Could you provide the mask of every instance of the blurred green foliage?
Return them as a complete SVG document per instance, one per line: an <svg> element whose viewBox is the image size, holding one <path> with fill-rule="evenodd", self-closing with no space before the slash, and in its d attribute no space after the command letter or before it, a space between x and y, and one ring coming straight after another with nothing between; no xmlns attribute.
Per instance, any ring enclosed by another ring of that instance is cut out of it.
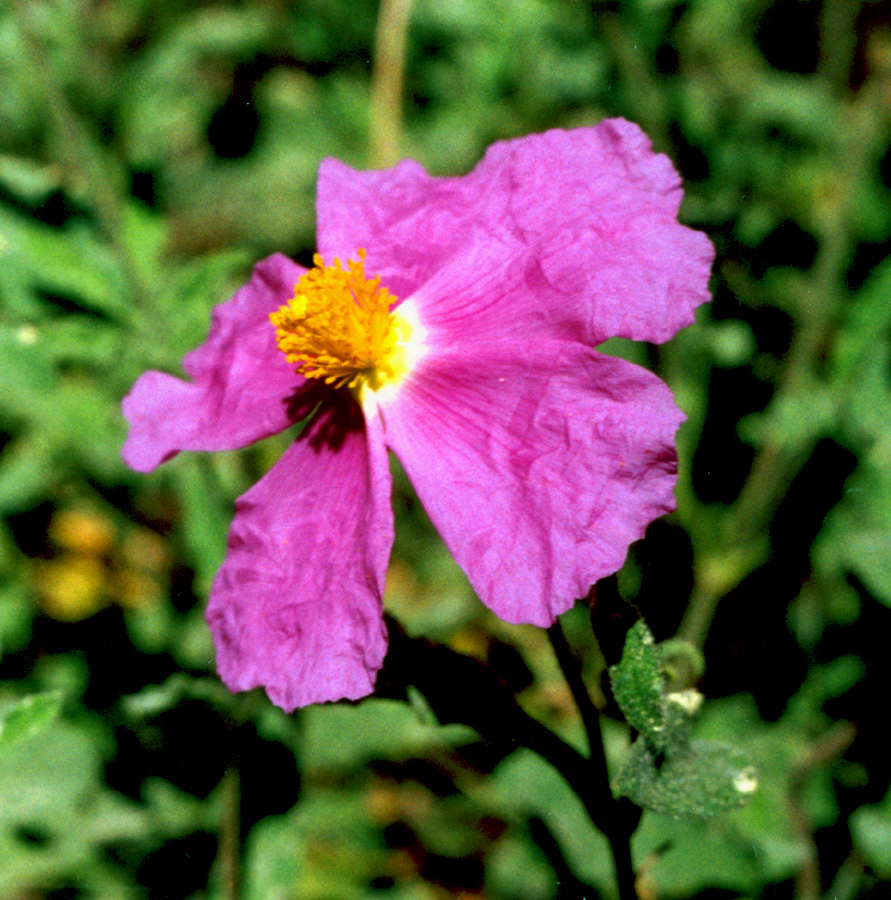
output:
<svg viewBox="0 0 891 900"><path fill-rule="evenodd" d="M148 477L122 465L120 399L145 368L178 372L182 354L203 340L212 306L231 295L257 258L278 250L306 262L313 251L315 172L324 155L364 167L374 129L373 64L378 5L364 0L17 0L0 5L0 792L0 898L202 898L537 898L613 896L607 847L557 773L529 751L481 742L470 729L437 726L424 706L376 699L283 715L258 695L231 697L216 681L202 606L222 553L233 502L284 450L286 435L240 453L177 459ZM668 380L689 419L680 434L679 510L633 548L619 585L643 611L659 641L676 635L704 651L704 710L690 727L694 741L736 744L756 763L761 785L750 806L707 820L645 814L633 848L645 898L718 897L883 898L891 880L891 778L884 713L891 665L885 646L891 620L891 117L891 8L885 0L455 0L416 0L410 11L399 150L441 175L467 172L492 140L619 115L638 121L681 170L687 189L683 220L710 233L718 249L712 306L662 349L611 341L606 349L652 367ZM519 694L526 709L575 744L583 729L540 631L499 623L478 604L396 471L397 539L386 604L406 628L487 661ZM594 693L603 667L580 608L563 622ZM607 721L614 770L629 751L628 727ZM695 665L673 656L671 691L691 686Z"/></svg>

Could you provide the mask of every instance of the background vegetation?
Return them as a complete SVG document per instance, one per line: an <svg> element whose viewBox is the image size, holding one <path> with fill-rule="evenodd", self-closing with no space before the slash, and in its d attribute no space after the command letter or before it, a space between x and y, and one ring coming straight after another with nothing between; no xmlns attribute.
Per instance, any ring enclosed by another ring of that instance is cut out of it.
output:
<svg viewBox="0 0 891 900"><path fill-rule="evenodd" d="M713 304L668 347L608 346L662 374L690 418L680 433L679 512L653 525L618 577L621 592L641 608L660 642L678 635L704 650L706 704L696 731L746 748L761 770L761 789L750 807L705 822L646 814L634 845L644 898L887 898L891 881L891 763L887 748L891 578L891 5L883 0L419 0L385 5L365 0L8 0L0 8L0 899L9 900L244 898L250 900L477 898L516 900L611 896L611 868L604 844L561 779L534 754L432 721L425 707L378 698L284 715L259 695L232 697L217 683L202 607L223 550L233 502L282 452L284 437L240 453L180 457L151 476L134 475L121 462L120 398L147 367L177 372L182 354L204 338L211 308L243 282L252 262L274 250L312 259L316 165L329 154L361 167L412 155L436 174L465 173L493 140L620 115L639 122L685 177L684 222L708 232L717 246ZM542 631L505 626L481 608L398 475L397 536L386 606L405 628L482 660L519 694L523 707L573 742L582 727ZM580 607L563 624L596 693L600 660ZM620 753L628 734L615 722L608 752Z"/></svg>

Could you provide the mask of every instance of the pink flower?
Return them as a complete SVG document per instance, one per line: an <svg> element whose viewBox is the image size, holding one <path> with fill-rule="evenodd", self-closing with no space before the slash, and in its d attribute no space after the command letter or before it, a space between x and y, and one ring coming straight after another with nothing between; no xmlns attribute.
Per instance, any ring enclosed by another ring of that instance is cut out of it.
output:
<svg viewBox="0 0 891 900"><path fill-rule="evenodd" d="M547 626L599 579L617 570L650 521L674 508L675 432L683 418L666 386L650 372L591 349L613 335L661 343L692 321L695 307L709 298L707 283L713 251L707 237L676 222L682 194L678 175L635 125L614 119L592 128L552 132L495 144L466 177L433 178L412 160L385 171L359 172L329 158L319 172L317 267L308 272L280 254L259 262L247 286L215 309L208 340L183 360L188 382L154 371L141 376L122 406L132 428L122 454L133 469L147 472L182 450L232 450L276 433L313 413L304 431L267 475L238 500L224 563L214 582L207 611L221 676L233 692L261 686L284 709L371 693L386 647L381 601L393 533L387 448L398 456L435 526L483 602L505 621Z"/></svg>

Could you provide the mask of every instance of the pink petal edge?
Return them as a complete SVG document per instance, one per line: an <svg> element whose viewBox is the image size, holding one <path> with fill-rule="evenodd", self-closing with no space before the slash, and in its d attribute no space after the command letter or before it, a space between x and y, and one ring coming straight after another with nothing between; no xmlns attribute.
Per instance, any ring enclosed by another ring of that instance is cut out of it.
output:
<svg viewBox="0 0 891 900"><path fill-rule="evenodd" d="M675 432L683 418L666 385L649 371L570 342L505 342L449 350L440 348L425 358L382 410L387 442L401 461L428 515L483 602L505 621L548 626L599 579L620 569L631 543L640 538L651 521L674 508L673 488L676 480Z"/></svg>
<svg viewBox="0 0 891 900"><path fill-rule="evenodd" d="M637 126L622 119L610 119L594 127L552 131L493 144L474 170L463 177L430 177L418 163L408 160L389 170L361 172L330 158L320 165L318 188L319 250L326 259L353 257L360 246L367 250L366 272L380 275L382 283L402 301L416 292L462 249L472 227L524 244L539 270L529 283L542 305L562 305L575 322L578 339L594 345L614 336L662 342L693 321L695 307L709 299L708 282L714 251L708 237L679 224L676 217L682 194L679 177L667 157L652 152L650 141ZM562 337L556 332L541 337Z"/></svg>
<svg viewBox="0 0 891 900"><path fill-rule="evenodd" d="M153 370L142 374L122 403L123 412L130 424L130 432L121 452L126 463L136 471L148 472L183 450L220 450L240 448L285 429L295 421L288 402L305 382L276 346L274 329L267 316L293 296L294 286L305 269L278 253L258 263L250 279L230 300L215 307L207 340L183 359L183 369L192 378L190 382Z"/></svg>
<svg viewBox="0 0 891 900"><path fill-rule="evenodd" d="M341 699L357 699L370 693L387 648L381 602L393 531L388 460L379 420L372 415L363 428L358 410L348 396L316 417L270 472L237 501L225 562L214 580L206 613L216 647L218 672L233 693L263 686L272 702L289 712L308 704Z"/></svg>

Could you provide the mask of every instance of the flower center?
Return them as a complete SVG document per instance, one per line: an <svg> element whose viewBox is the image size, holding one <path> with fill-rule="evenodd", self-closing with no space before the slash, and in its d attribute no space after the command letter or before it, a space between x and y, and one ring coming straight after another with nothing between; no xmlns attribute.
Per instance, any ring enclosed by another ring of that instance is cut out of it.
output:
<svg viewBox="0 0 891 900"><path fill-rule="evenodd" d="M364 270L365 250L358 249L358 261L349 260L345 270L337 258L331 266L325 266L321 255L314 255L314 267L303 275L295 286L295 297L269 317L276 329L276 341L290 363L298 363L297 371L307 378L321 379L334 387L348 387L361 401L366 389L374 391L401 381L410 367L408 348L414 329L409 317L391 308L397 299L380 285L379 276L367 280Z"/></svg>

